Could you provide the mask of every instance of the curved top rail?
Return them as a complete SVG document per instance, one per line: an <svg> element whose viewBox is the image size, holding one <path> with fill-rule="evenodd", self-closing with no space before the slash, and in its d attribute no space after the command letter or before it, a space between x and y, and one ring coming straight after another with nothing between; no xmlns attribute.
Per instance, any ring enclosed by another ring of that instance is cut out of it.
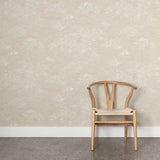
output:
<svg viewBox="0 0 160 160"><path fill-rule="evenodd" d="M131 87L135 89L137 88L131 84L125 82L115 81L97 81L99 82L95 82L89 85L87 88L88 89L94 85L99 84L115 84L126 85Z"/></svg>

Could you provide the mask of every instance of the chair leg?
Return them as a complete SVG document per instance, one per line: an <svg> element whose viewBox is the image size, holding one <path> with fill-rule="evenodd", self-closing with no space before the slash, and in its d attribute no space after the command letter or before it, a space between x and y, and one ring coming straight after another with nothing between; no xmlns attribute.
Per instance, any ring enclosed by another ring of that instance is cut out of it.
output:
<svg viewBox="0 0 160 160"><path fill-rule="evenodd" d="M95 110L92 110L92 120L91 133L91 149L93 152L94 148L94 144L95 130Z"/></svg>
<svg viewBox="0 0 160 160"><path fill-rule="evenodd" d="M134 141L135 147L135 151L137 151L137 128L136 115L136 110L134 110L133 113L133 120L134 134Z"/></svg>
<svg viewBox="0 0 160 160"><path fill-rule="evenodd" d="M124 140L126 143L127 139L128 128L128 124L125 124L125 128L124 126L125 132L124 130L125 134ZM129 120L128 119L128 116L125 116L125 121Z"/></svg>

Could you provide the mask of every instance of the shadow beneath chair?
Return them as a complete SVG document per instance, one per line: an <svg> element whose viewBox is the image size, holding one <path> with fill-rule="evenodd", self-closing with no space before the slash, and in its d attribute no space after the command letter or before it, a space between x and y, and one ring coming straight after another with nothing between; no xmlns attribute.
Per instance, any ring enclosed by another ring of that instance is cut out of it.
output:
<svg viewBox="0 0 160 160"><path fill-rule="evenodd" d="M95 150L93 151L91 151L91 160L138 160L138 151L134 151L134 149L133 142L134 142L133 138L129 138L128 140L128 144L127 142L124 142L124 138L96 138L95 141Z"/></svg>

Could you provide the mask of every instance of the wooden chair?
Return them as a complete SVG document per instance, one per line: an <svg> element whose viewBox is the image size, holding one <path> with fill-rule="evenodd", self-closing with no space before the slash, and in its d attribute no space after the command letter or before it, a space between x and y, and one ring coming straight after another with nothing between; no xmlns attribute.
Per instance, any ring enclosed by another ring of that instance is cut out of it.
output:
<svg viewBox="0 0 160 160"><path fill-rule="evenodd" d="M125 82L111 81L98 81L100 82L95 82L88 86L88 88L90 96L92 103L92 117L91 136L91 148L92 152L94 149L94 145L95 129L95 125L105 124L108 125L112 125L119 124L124 125L124 140L127 141L127 136L128 124L133 126L134 128L134 138L135 150L137 150L137 133L136 114L136 110L134 109L128 108L129 102L132 95L134 89L136 89L136 87L130 84ZM129 94L126 99L125 104L125 108L123 109L113 109L114 100L115 86L117 85L125 85L131 87L131 89ZM102 85L103 83L105 91L107 105L107 109L97 109L96 106L95 99L91 90L91 87L95 85ZM111 116L124 116L125 120L123 121L97 121L95 117L98 116L102 116L100 115ZM108 84L112 84L112 90L111 95L109 98L108 85ZM133 121L132 121L128 119L128 116L133 116Z"/></svg>

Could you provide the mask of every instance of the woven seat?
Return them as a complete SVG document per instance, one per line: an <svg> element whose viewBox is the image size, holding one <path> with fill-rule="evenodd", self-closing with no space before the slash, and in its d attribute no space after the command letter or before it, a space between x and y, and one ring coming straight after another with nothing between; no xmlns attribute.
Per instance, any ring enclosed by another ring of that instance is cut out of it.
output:
<svg viewBox="0 0 160 160"><path fill-rule="evenodd" d="M98 115L133 115L133 110L131 108L119 109L113 109L109 110L105 109L99 109L95 108L95 114Z"/></svg>

